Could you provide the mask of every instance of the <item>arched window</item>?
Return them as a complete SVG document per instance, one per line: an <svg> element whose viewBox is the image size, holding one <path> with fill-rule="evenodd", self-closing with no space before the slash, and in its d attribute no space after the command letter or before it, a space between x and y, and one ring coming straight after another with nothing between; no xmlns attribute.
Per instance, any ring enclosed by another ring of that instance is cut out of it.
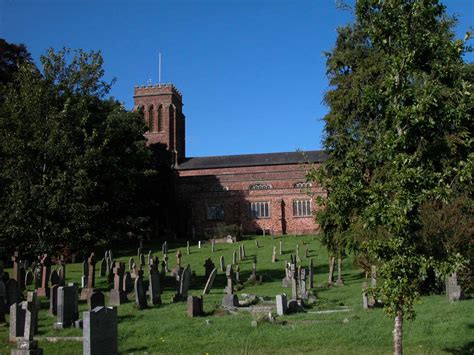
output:
<svg viewBox="0 0 474 355"><path fill-rule="evenodd" d="M163 112L162 114L163 108L161 104L158 109L158 123L157 121L158 127L158 132L162 132L163 130Z"/></svg>
<svg viewBox="0 0 474 355"><path fill-rule="evenodd" d="M153 105L148 108L148 123L149 131L151 132L155 132L156 130L154 123L154 114Z"/></svg>
<svg viewBox="0 0 474 355"><path fill-rule="evenodd" d="M294 188L301 188L299 189L306 188L310 188L312 187L312 183L308 182L299 182L294 184Z"/></svg>
<svg viewBox="0 0 474 355"><path fill-rule="evenodd" d="M268 190L273 188L271 184L254 184L249 186L249 190Z"/></svg>

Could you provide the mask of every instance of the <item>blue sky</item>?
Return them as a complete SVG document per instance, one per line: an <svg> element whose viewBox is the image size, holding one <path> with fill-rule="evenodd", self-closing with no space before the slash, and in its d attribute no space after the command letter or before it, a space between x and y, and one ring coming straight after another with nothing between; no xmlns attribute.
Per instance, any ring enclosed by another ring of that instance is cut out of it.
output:
<svg viewBox="0 0 474 355"><path fill-rule="evenodd" d="M36 60L50 47L57 49L67 47L101 51L105 61L106 78L118 78L111 94L130 109L133 105L133 86L158 81L158 52L163 52L162 82L172 82L183 94L186 129L187 156L200 156L257 153L320 149L323 130L323 118L327 109L321 100L328 87L325 71L324 51L331 50L336 38L336 28L351 21L351 12L336 9L336 0L216 0L208 1L80 0L35 1L0 0L0 36L13 43L24 43ZM456 31L460 38L473 24L474 0L445 0L449 14L457 13L460 18ZM469 54L468 61L474 60Z"/></svg>

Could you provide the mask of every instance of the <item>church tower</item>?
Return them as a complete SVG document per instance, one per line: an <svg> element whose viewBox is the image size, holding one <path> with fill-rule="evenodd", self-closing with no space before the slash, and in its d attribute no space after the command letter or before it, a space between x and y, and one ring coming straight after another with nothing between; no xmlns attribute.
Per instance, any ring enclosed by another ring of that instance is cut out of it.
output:
<svg viewBox="0 0 474 355"><path fill-rule="evenodd" d="M182 94L171 84L158 84L160 85L140 86L134 87L134 110L142 110L148 130L145 134L149 145L158 143L165 144L172 154L175 165L184 160L185 156L185 117L182 112Z"/></svg>

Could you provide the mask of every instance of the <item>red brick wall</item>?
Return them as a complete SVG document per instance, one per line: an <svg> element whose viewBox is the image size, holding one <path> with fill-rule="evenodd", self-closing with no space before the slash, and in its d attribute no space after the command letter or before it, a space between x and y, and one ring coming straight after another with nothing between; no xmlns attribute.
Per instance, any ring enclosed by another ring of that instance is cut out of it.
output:
<svg viewBox="0 0 474 355"><path fill-rule="evenodd" d="M305 182L305 166L298 164L291 165L282 165L208 169L178 171L179 176L177 184L178 199L180 207L180 214L184 219L183 227L189 235L193 225L197 236L202 235L205 229L214 227L219 223L234 224L241 225L244 233L254 233L259 230L265 229L274 234L303 234L315 232L318 228L313 216L307 217L293 217L293 201L311 199L313 212L317 207L313 199L319 195L325 195L324 191L316 186L306 189L294 188L295 183ZM269 201L270 213L270 218L255 219L250 217L250 202ZM224 221L211 221L207 219L207 208L208 204L222 204L224 208ZM269 184L273 187L268 190L249 190L250 185L259 183ZM225 187L229 191L215 191L218 186Z"/></svg>

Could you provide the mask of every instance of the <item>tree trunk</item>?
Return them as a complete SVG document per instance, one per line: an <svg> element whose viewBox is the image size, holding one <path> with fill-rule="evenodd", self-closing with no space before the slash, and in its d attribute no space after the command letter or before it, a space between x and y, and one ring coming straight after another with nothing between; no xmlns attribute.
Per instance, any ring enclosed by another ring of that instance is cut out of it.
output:
<svg viewBox="0 0 474 355"><path fill-rule="evenodd" d="M329 268L328 283L331 284L333 283L334 270L335 262L335 257L331 256L329 258Z"/></svg>
<svg viewBox="0 0 474 355"><path fill-rule="evenodd" d="M400 310L398 310L395 319L393 334L394 348L394 355L402 355L403 353L402 343L403 337L403 312Z"/></svg>

